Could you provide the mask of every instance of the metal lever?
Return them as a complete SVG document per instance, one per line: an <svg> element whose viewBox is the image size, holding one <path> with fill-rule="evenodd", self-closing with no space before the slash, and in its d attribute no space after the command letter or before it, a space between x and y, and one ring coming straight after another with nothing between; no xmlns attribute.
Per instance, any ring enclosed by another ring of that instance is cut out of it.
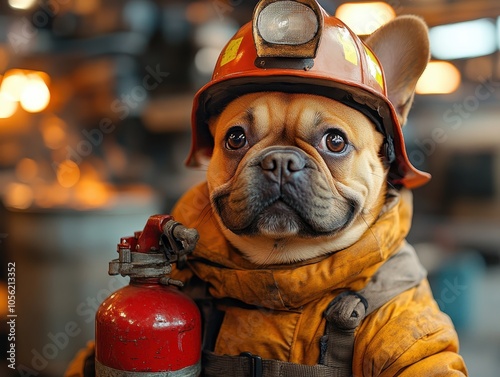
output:
<svg viewBox="0 0 500 377"><path fill-rule="evenodd" d="M199 239L199 235L197 230L193 228L188 228L180 223L170 219L163 227L163 233L161 237L161 241L162 249L167 259L170 263L177 262L177 266L180 270L183 268L187 260L187 255L193 251Z"/></svg>

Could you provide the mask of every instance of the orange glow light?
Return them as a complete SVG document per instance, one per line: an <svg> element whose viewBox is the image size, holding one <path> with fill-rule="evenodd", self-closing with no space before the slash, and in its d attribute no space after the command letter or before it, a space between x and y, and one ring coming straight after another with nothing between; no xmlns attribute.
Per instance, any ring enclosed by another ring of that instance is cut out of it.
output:
<svg viewBox="0 0 500 377"><path fill-rule="evenodd" d="M35 113L43 111L48 105L50 101L50 92L48 87L46 83L41 75L37 73L31 73L27 75L28 81L25 87L20 96L20 103L23 108L28 112Z"/></svg>
<svg viewBox="0 0 500 377"><path fill-rule="evenodd" d="M65 160L58 166L57 171L57 179L59 183L62 187L68 188L72 187L76 185L80 179L80 169L78 165L74 162L70 160Z"/></svg>
<svg viewBox="0 0 500 377"><path fill-rule="evenodd" d="M79 204L83 208L95 208L104 206L108 202L110 198L110 193L107 187L104 183L91 179L84 179L75 187L76 191L76 198Z"/></svg>
<svg viewBox="0 0 500 377"><path fill-rule="evenodd" d="M18 106L17 102L12 100L11 97L0 91L0 119L5 119L11 117L16 111L18 107Z"/></svg>
<svg viewBox="0 0 500 377"><path fill-rule="evenodd" d="M459 87L461 80L461 76L459 70L451 63L444 61L431 61L418 81L416 88L416 92L419 94L449 94L454 92Z"/></svg>
<svg viewBox="0 0 500 377"><path fill-rule="evenodd" d="M0 92L7 96L12 101L19 101L22 94L28 82L28 78L22 70L17 69L13 69L6 72L1 84L0 88Z"/></svg>
<svg viewBox="0 0 500 377"><path fill-rule="evenodd" d="M15 173L17 178L21 181L27 183L33 181L36 177L38 173L38 164L32 159L27 158L23 158L16 166Z"/></svg>
<svg viewBox="0 0 500 377"><path fill-rule="evenodd" d="M395 11L390 5L384 2L358 2L356 3L343 3L337 10L335 16L344 22L355 33L359 35L368 35L372 33L377 29L391 20L395 17Z"/></svg>
<svg viewBox="0 0 500 377"><path fill-rule="evenodd" d="M61 119L55 116L51 116L44 119L40 126L44 142L47 147L54 150L62 147L66 138L66 126L65 122Z"/></svg>
<svg viewBox="0 0 500 377"><path fill-rule="evenodd" d="M13 208L23 210L29 208L33 202L34 197L34 193L32 188L26 184L16 183L12 183L7 186L5 190L4 201L5 206L9 208Z"/></svg>
<svg viewBox="0 0 500 377"><path fill-rule="evenodd" d="M28 112L35 113L42 111L47 107L50 101L50 92L48 87L49 77L46 73L42 72L26 71L19 69L12 69L7 71L0 85L0 101L4 104L10 100L11 104L4 105L0 111L0 117L5 118L10 117L18 106L16 102L20 102L22 108Z"/></svg>

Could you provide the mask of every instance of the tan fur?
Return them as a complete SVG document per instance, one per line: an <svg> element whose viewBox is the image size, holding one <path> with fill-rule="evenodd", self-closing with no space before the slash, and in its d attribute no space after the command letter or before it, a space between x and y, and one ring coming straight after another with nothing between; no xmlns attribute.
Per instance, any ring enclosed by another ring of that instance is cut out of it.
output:
<svg viewBox="0 0 500 377"><path fill-rule="evenodd" d="M365 41L373 50L383 66L387 84L389 98L396 108L401 124L405 123L412 104L415 89L418 79L423 72L429 60L430 54L430 49L428 37L428 29L423 20L415 16L408 15L397 18L379 29Z"/></svg>
<svg viewBox="0 0 500 377"><path fill-rule="evenodd" d="M243 236L237 235L229 230L218 216L219 222L228 240L247 256L249 260L257 264L270 264L289 263L309 259L344 248L357 240L375 220L379 213L384 200L386 174L378 154L383 139L366 117L352 108L332 100L317 96L309 95L274 93L257 93L244 96L232 102L212 125L215 143L214 153L208 171L208 186L212 198L230 193L238 197L237 207L245 204L244 194L239 195L239 188L246 185L248 162L257 154L268 146L280 145L298 147L304 151L317 163L322 179L332 196L330 203L324 203L331 206L330 215L341 217L346 215L335 202L353 195L359 197L362 209L348 227L332 235L312 238L283 233ZM315 145L311 145L308 141L317 130L313 126L317 113L323 114L323 123L341 128L355 147L351 154L343 160L327 163L318 152ZM248 138L256 141L240 160L232 158L224 149L224 138L228 129L235 125L244 126L247 109L252 109L254 116L254 127L247 130Z"/></svg>

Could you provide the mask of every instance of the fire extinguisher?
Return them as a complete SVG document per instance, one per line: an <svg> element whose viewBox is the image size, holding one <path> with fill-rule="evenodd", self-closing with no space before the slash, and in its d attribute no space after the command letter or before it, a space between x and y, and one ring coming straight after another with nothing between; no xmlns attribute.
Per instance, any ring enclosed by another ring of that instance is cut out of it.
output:
<svg viewBox="0 0 500 377"><path fill-rule="evenodd" d="M96 352L95 359L96 377L113 377L117 376L130 377L184 377L199 376L201 372L201 322L199 310L194 302L176 288L183 284L168 277L172 270L172 263L181 263L185 261L187 254L193 250L198 239L198 232L194 229L189 229L176 222L170 215L156 215L150 217L143 231L135 233L133 237L123 237L118 245L119 258L109 263L109 275L121 275L130 277L130 283L114 293L101 304L96 314Z"/></svg>

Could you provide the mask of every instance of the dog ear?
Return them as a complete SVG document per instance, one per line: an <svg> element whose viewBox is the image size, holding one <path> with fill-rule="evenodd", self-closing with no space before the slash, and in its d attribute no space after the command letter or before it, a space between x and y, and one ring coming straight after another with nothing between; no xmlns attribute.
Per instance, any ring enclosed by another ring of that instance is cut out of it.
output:
<svg viewBox="0 0 500 377"><path fill-rule="evenodd" d="M430 50L427 25L419 18L415 16L400 16L377 30L365 41L379 59L385 74L388 96L395 108L402 126L406 121L407 116L412 104L416 85L429 60Z"/></svg>

